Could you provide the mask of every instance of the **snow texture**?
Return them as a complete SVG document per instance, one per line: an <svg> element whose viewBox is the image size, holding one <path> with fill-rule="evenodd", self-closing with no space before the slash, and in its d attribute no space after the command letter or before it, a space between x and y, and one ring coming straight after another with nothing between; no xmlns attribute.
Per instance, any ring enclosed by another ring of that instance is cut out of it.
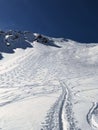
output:
<svg viewBox="0 0 98 130"><path fill-rule="evenodd" d="M84 43L84 44L73 41L68 39L60 38L53 38L45 36L40 34L28 32L14 31L11 30L7 32L0 31L0 130L98 130L98 44L92 43L88 44Z"/></svg>

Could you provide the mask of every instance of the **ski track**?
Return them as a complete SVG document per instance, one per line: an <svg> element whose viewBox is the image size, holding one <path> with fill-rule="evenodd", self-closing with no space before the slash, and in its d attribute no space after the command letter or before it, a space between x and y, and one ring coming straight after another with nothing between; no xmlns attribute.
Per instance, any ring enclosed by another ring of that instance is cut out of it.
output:
<svg viewBox="0 0 98 130"><path fill-rule="evenodd" d="M71 94L72 95L70 90L67 84L65 83L67 82L63 82L63 84L61 85L65 86L67 95L66 95L65 108L64 106L65 115L66 119L68 123L67 122L68 126L67 129L63 129L66 130L80 130L82 129L78 128L76 118L75 120L73 109L72 98Z"/></svg>
<svg viewBox="0 0 98 130"><path fill-rule="evenodd" d="M87 115L87 121L89 125L93 128L97 130L98 128L98 103L94 102L96 103L93 103L93 104Z"/></svg>
<svg viewBox="0 0 98 130"><path fill-rule="evenodd" d="M61 94L55 103L50 110L51 111L47 114L46 121L47 122L43 123L43 127L42 130L63 130L63 123L62 116L65 100L66 102L66 95L67 95L65 86L61 86L62 90L62 93Z"/></svg>
<svg viewBox="0 0 98 130"><path fill-rule="evenodd" d="M70 93L68 89L68 87L65 82L62 82L60 81L61 86L62 90L62 94L60 95L58 99L52 107L47 115L46 120L47 121L43 123L43 128L40 130L81 130L81 129L77 127L77 124L74 118L74 115L72 111L72 105L70 97Z"/></svg>

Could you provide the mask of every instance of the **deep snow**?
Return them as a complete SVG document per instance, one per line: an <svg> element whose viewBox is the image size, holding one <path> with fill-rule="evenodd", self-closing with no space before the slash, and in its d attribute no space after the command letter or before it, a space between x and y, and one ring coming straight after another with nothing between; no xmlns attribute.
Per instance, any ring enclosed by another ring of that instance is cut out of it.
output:
<svg viewBox="0 0 98 130"><path fill-rule="evenodd" d="M98 130L98 45L93 43L89 44L84 44L62 38L52 38L34 33L17 31L11 31L5 32L1 31L0 34L0 129L3 130Z"/></svg>

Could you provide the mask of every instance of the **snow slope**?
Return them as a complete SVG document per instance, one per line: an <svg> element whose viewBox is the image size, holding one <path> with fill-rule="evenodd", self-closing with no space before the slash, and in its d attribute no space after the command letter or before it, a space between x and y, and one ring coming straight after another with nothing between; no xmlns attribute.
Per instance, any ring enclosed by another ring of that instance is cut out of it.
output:
<svg viewBox="0 0 98 130"><path fill-rule="evenodd" d="M0 130L98 130L98 45L93 43L89 44L84 44L62 38L52 38L44 36L39 34L27 32L15 31L10 31L6 32L0 31Z"/></svg>

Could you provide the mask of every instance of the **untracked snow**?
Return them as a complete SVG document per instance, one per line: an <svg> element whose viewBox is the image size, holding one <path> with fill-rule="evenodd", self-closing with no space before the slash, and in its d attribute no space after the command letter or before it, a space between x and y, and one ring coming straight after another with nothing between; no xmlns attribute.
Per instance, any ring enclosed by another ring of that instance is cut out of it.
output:
<svg viewBox="0 0 98 130"><path fill-rule="evenodd" d="M0 31L0 130L98 130L98 45L93 43L89 44L84 44L73 41L68 39L60 38L52 38L42 35L36 33L16 31L10 31L6 32Z"/></svg>

